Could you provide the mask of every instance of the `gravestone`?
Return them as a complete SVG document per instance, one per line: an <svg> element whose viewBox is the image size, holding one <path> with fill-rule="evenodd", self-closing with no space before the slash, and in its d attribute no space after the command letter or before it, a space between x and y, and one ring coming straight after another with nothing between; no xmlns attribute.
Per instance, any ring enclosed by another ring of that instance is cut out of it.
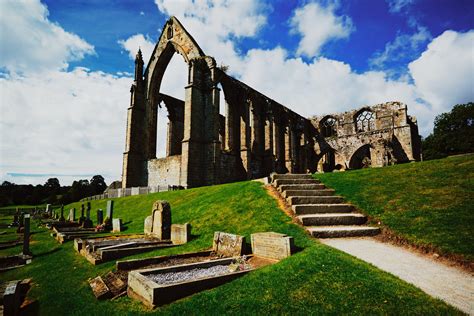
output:
<svg viewBox="0 0 474 316"><path fill-rule="evenodd" d="M252 253L256 256L272 259L276 259L279 260L287 257L291 255L291 252L294 247L294 242L293 237L287 236L288 235L272 232L265 232L259 233L251 234L251 239Z"/></svg>
<svg viewBox="0 0 474 316"><path fill-rule="evenodd" d="M177 245L186 243L190 240L191 230L191 226L188 222L184 224L172 224L171 227L171 240L173 244L177 244Z"/></svg>
<svg viewBox="0 0 474 316"><path fill-rule="evenodd" d="M84 212L85 214L84 204L81 204L81 215L79 219L79 224L82 225L85 219Z"/></svg>
<svg viewBox="0 0 474 316"><path fill-rule="evenodd" d="M97 224L100 225L102 224L104 219L103 216L103 210L101 209L100 208L97 212Z"/></svg>
<svg viewBox="0 0 474 316"><path fill-rule="evenodd" d="M112 224L112 232L121 232L122 222L123 221L119 218L115 218L117 219L113 219Z"/></svg>
<svg viewBox="0 0 474 316"><path fill-rule="evenodd" d="M46 207L46 211L45 209L46 214L50 216L51 217L53 217L52 207L51 204L47 204Z"/></svg>
<svg viewBox="0 0 474 316"><path fill-rule="evenodd" d="M90 215L91 207L90 202L87 202L86 216L82 225L83 228L91 228L93 225L91 218L90 220Z"/></svg>
<svg viewBox="0 0 474 316"><path fill-rule="evenodd" d="M213 242L213 250L217 256L224 257L230 257L239 256L242 254L242 250L244 246L245 240L244 236L237 235L221 232L215 232Z"/></svg>
<svg viewBox="0 0 474 316"><path fill-rule="evenodd" d="M30 228L30 214L25 214L24 217L24 226L23 235L24 233L23 242L23 255L31 255L31 253L29 249Z"/></svg>
<svg viewBox="0 0 474 316"><path fill-rule="evenodd" d="M77 209L73 208L72 209L71 208L69 212L69 216L68 220L72 222L76 221L75 220L75 216L76 210Z"/></svg>
<svg viewBox="0 0 474 316"><path fill-rule="evenodd" d="M112 223L113 215L113 209L114 201L112 200L108 200L107 203L106 214L106 218L108 218Z"/></svg>
<svg viewBox="0 0 474 316"><path fill-rule="evenodd" d="M61 221L65 221L64 214L64 207L62 204L61 209L61 215L59 220Z"/></svg>
<svg viewBox="0 0 474 316"><path fill-rule="evenodd" d="M153 206L152 215L148 216L145 220L144 227L144 233L163 240L167 240L171 238L171 209L170 204L166 201L156 201Z"/></svg>

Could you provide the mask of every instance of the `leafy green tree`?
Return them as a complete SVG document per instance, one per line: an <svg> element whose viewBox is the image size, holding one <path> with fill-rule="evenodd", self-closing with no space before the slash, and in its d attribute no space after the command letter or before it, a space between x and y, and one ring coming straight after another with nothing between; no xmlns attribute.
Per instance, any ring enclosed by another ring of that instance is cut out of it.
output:
<svg viewBox="0 0 474 316"><path fill-rule="evenodd" d="M102 194L107 187L107 186L104 179L101 175L96 175L91 178L90 183L92 194Z"/></svg>
<svg viewBox="0 0 474 316"><path fill-rule="evenodd" d="M423 140L423 156L425 160L435 159L457 154L470 153L474 152L474 102L455 105L450 112L441 114L436 117L434 123L434 128L433 133Z"/></svg>

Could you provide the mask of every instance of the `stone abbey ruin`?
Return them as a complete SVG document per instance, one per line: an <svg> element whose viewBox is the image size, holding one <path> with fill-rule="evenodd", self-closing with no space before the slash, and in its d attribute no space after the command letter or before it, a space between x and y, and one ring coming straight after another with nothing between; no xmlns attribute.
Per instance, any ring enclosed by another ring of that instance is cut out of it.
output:
<svg viewBox="0 0 474 316"><path fill-rule="evenodd" d="M343 113L318 117L306 118L232 77L216 65L215 59L205 54L193 38L175 17L171 17L166 23L145 70L141 52L137 54L135 62L135 78L131 88L131 98L128 110L125 153L123 157L122 188L162 186L174 185L188 188L264 177L273 172L282 173L301 173L353 169L372 166L381 166L419 160L421 153L421 144L416 119L407 114L407 106L399 102L390 102ZM160 88L165 71L174 53L181 54L189 68L184 101L160 92ZM165 158L156 158L158 106L165 105L169 115ZM225 116L220 114L220 93L224 93L225 103Z"/></svg>

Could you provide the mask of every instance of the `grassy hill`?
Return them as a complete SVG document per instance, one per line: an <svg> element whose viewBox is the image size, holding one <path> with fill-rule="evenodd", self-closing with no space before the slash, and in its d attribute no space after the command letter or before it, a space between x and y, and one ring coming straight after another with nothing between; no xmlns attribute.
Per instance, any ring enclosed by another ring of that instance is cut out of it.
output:
<svg viewBox="0 0 474 316"><path fill-rule="evenodd" d="M113 268L113 262L92 266L82 257L75 253L71 242L61 245L57 244L45 229L37 228L32 236L33 241L31 247L35 257L32 264L0 275L0 280L8 280L32 277L35 285L30 292L30 297L39 299L39 304L33 306L43 315L62 315L183 314L341 314L456 314L460 313L440 301L430 297L414 287L355 258L321 244L311 238L285 214L279 209L275 200L267 194L261 184L254 182L243 182L216 186L115 199L115 217L122 218L128 228L124 233L142 232L144 217L150 214L152 203L159 199L167 199L172 205L172 222L177 223L190 222L193 226L191 242L185 245L135 256L133 258L193 251L210 247L214 231L223 231L245 235L248 242L251 232L274 231L294 236L296 245L301 251L275 265L263 268L225 285L203 292L152 311L146 310L141 304L126 297L113 301L96 301L86 281ZM93 201L92 209L105 208L106 201ZM80 207L78 203L66 207ZM19 251L19 247L9 251Z"/></svg>
<svg viewBox="0 0 474 316"><path fill-rule="evenodd" d="M435 249L443 254L461 256L472 263L474 255L474 154L455 156L437 160L379 168L357 170L348 172L320 174L314 176L320 180L372 217L374 222L380 222L398 235L413 244Z"/></svg>

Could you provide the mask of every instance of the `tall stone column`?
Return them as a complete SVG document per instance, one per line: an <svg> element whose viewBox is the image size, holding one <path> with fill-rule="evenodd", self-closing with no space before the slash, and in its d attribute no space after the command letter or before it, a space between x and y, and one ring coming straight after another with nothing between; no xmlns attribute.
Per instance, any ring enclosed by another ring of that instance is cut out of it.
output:
<svg viewBox="0 0 474 316"><path fill-rule="evenodd" d="M225 141L225 149L230 152L235 152L235 136L239 134L239 130L235 130L236 122L234 121L238 120L238 115L236 115L234 106L232 106L227 100L225 104L226 108L226 118Z"/></svg>
<svg viewBox="0 0 474 316"><path fill-rule="evenodd" d="M287 126L284 127L284 142L285 146L284 153L284 157L285 167L287 172L291 172L292 168L292 157L291 152L292 154L291 129L291 125L289 121Z"/></svg>
<svg viewBox="0 0 474 316"><path fill-rule="evenodd" d="M241 157L243 166L246 171L248 180L251 178L251 139L250 116L250 108L248 102L242 106L242 109L240 115L240 139Z"/></svg>
<svg viewBox="0 0 474 316"><path fill-rule="evenodd" d="M265 165L265 169L268 174L274 171L275 169L274 149L273 124L271 114L266 114L268 115L265 121L265 160L264 158Z"/></svg>

